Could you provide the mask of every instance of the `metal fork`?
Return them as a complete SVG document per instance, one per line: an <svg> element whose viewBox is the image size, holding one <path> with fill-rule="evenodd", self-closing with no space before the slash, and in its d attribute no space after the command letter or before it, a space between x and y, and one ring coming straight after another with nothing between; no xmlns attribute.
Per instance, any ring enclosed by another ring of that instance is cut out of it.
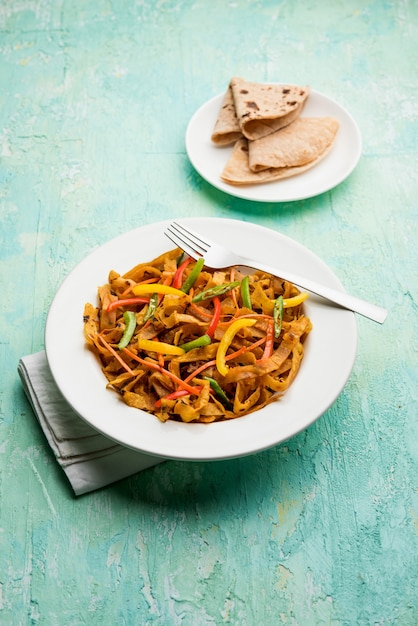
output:
<svg viewBox="0 0 418 626"><path fill-rule="evenodd" d="M388 312L383 308L343 292L318 283L310 279L288 272L284 272L277 268L272 267L249 258L245 258L197 233L177 222L172 222L167 228L164 234L175 244L196 260L203 256L207 267L214 268L224 268L236 265L259 269L275 275L342 307L357 313L381 324L385 321Z"/></svg>

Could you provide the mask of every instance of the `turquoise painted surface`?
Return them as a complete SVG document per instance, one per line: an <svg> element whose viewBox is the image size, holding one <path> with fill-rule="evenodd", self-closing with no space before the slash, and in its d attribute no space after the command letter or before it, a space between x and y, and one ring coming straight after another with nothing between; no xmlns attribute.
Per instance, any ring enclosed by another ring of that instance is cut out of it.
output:
<svg viewBox="0 0 418 626"><path fill-rule="evenodd" d="M133 2L38 0L0 2L0 165L1 259L0 622L6 625L156 624L163 625L391 625L414 626L418 623L417 556L417 277L418 5L415 1L296 1L146 0ZM336 272L348 290L360 293L392 310L383 328L359 318L359 351L353 373L340 397L318 422L283 445L245 459L212 463L169 462L95 493L76 500L50 452L23 395L15 370L20 356L42 349L46 313L60 281L93 247L126 230L154 220L192 215L233 217L262 224L290 235L320 255ZM261 204L234 199L210 187L193 171L184 151L184 134L190 116L205 100L222 91L232 74L256 80L308 83L347 106L360 126L365 144L361 162L347 181L323 196L295 203Z"/></svg>

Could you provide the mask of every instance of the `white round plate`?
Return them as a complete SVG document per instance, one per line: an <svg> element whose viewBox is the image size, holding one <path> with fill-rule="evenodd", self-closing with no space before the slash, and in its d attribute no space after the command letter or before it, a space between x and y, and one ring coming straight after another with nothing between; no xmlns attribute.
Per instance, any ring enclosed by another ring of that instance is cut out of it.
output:
<svg viewBox="0 0 418 626"><path fill-rule="evenodd" d="M97 303L97 286L106 283L110 269L124 273L140 262L148 261L173 247L163 233L169 222L159 222L133 230L112 240L95 250L72 271L58 290L48 313L45 336L46 353L53 376L64 397L79 415L95 429L125 446L159 457L188 460L208 460L232 458L247 455L273 446L306 428L327 410L341 392L352 370L357 349L357 327L353 313L327 304L312 295L306 300L306 314L312 319L313 329L305 344L305 355L298 375L284 397L256 412L234 420L210 424L161 423L156 416L125 405L117 393L106 389L106 380L95 357L85 346L83 334L83 311L85 302ZM237 252L250 254L261 261L293 270L335 288L343 288L333 272L314 254L291 239L275 231L251 223L221 218L187 218L181 222L227 246L232 241Z"/></svg>
<svg viewBox="0 0 418 626"><path fill-rule="evenodd" d="M232 146L218 147L211 140L211 135L222 104L224 94L220 94L207 102L193 115L187 128L185 143L188 156L192 164L199 174L215 187L231 195L244 199L265 202L283 202L300 200L318 195L327 191L339 184L351 173L357 164L361 155L362 145L361 135L358 126L347 110L330 98L312 89L302 113L303 117L320 117L329 116L338 118L340 125L333 148L326 157L310 170L290 178L268 183L240 186L229 185L221 180L220 175L232 151Z"/></svg>

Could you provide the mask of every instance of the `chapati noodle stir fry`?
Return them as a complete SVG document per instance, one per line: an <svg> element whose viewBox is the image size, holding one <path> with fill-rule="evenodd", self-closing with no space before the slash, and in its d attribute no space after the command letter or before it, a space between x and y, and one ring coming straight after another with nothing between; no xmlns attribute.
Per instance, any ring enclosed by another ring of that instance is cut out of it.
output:
<svg viewBox="0 0 418 626"><path fill-rule="evenodd" d="M139 264L123 275L110 271L107 284L98 288L98 307L88 302L84 310L84 333L86 342L100 362L109 389L116 391L127 405L155 414L163 422L170 420L207 423L239 417L259 409L282 396L295 378L303 357L303 344L312 327L310 320L303 313L303 302L307 296L290 283L262 271L246 275L236 266L221 271L206 269L203 258L195 262L178 248L161 255L149 263Z"/></svg>

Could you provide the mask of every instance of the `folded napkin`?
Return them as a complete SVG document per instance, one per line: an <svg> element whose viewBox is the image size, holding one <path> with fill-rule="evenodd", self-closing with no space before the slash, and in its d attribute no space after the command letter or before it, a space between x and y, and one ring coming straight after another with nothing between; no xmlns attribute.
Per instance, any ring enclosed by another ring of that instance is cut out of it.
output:
<svg viewBox="0 0 418 626"><path fill-rule="evenodd" d="M92 428L74 412L60 392L53 378L47 360L46 355L44 351L22 357L18 364L18 372L28 399L58 462L67 476L76 495L80 495L90 492L162 462L163 458L151 456L121 446Z"/></svg>

